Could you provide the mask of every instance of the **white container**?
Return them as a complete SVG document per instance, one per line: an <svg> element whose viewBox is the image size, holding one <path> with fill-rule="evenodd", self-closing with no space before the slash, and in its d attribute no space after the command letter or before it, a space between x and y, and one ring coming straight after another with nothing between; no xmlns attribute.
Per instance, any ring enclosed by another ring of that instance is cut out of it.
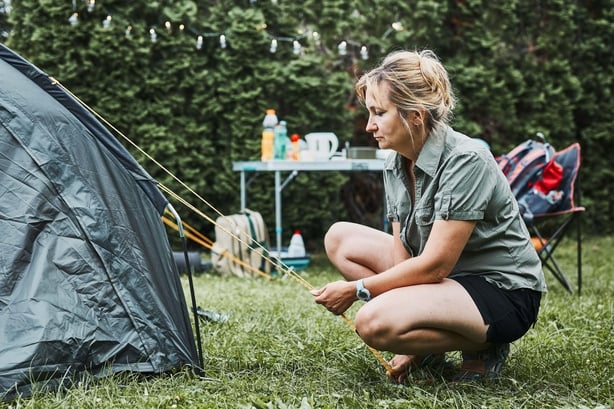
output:
<svg viewBox="0 0 614 409"><path fill-rule="evenodd" d="M319 161L328 160L334 155L338 148L338 144L339 144L337 136L333 133L329 132L313 132L305 135L304 137L307 143L309 151L314 152L314 159Z"/></svg>
<svg viewBox="0 0 614 409"><path fill-rule="evenodd" d="M293 236L291 237L290 244L288 248L288 256L292 258L305 257L306 253L303 239L301 234L299 230L295 230Z"/></svg>

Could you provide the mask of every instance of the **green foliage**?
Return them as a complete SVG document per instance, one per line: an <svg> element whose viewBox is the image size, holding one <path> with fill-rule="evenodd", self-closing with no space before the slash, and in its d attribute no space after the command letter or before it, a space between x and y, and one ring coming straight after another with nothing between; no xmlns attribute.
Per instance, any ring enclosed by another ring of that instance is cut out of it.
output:
<svg viewBox="0 0 614 409"><path fill-rule="evenodd" d="M590 232L611 232L614 227L614 154L613 100L614 60L610 44L614 34L614 0L591 1L551 0L544 1L426 0L403 2L389 0L257 1L97 1L91 12L84 1L75 1L80 23L74 26L67 22L73 11L71 2L25 0L13 2L10 14L0 14L0 29L11 29L7 44L53 76L172 173L172 177L128 144L129 149L154 177L213 218L215 212L186 192L179 179L223 214L239 211L238 174L232 171L232 161L259 159L261 123L266 108L273 108L288 122L289 132L303 135L312 131L333 131L343 143L375 146L372 137L364 131L366 112L357 105L353 90L354 79L391 50L431 48L436 51L449 70L459 101L454 126L462 132L488 140L496 156L541 131L558 150L578 140L584 149L581 177L582 203L587 206L586 224ZM342 174L302 174L284 189L284 237L287 241L292 228L301 228L316 248L329 224L337 219L372 220L351 209L366 201L381 203L379 186ZM272 175L261 175L250 183L248 206L263 213L268 226L274 227ZM181 211L185 219L207 235L212 235L213 225L188 211ZM341 41L347 41L348 55L340 56L337 47ZM279 40L277 53L268 52L273 36ZM370 55L364 61L357 52L364 45ZM302 45L297 56L292 50L293 39ZM225 35L227 48L220 48L219 33ZM110 28L100 24L109 14L112 18ZM195 47L198 34L203 35L201 50ZM157 41L150 41L150 29L155 30ZM371 210L371 214L381 214L381 208Z"/></svg>

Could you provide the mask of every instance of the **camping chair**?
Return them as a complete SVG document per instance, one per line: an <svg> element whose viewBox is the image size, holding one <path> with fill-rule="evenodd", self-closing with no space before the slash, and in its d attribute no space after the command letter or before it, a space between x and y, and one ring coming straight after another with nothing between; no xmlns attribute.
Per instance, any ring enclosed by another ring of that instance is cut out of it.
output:
<svg viewBox="0 0 614 409"><path fill-rule="evenodd" d="M575 204L574 197L575 193L579 193L575 186L580 164L580 146L577 142L554 154L551 160L544 166L540 178L529 192L517 200L524 220L533 238L533 242L545 269L549 270L568 292L573 293L573 288L561 268L554 255L560 242L575 223L576 227L575 231L578 294L581 294L582 276L581 243L581 231L580 216L586 209ZM555 181L558 186L547 186L550 181Z"/></svg>

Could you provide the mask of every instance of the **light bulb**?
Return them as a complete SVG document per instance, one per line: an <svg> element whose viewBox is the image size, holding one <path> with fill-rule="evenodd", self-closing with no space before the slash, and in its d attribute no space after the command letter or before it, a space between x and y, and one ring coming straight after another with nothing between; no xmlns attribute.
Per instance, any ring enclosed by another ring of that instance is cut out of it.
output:
<svg viewBox="0 0 614 409"><path fill-rule="evenodd" d="M397 22L393 22L391 26L396 31L402 31L404 28L401 22L399 21L395 21Z"/></svg>
<svg viewBox="0 0 614 409"><path fill-rule="evenodd" d="M157 40L157 34L154 28L151 28L149 32L150 32L150 39L152 43L155 43Z"/></svg>
<svg viewBox="0 0 614 409"><path fill-rule="evenodd" d="M130 25L129 24L126 28L125 32L125 36L128 37L130 37L131 36L132 26Z"/></svg>
<svg viewBox="0 0 614 409"><path fill-rule="evenodd" d="M275 53L277 49L278 43L277 39L272 39L270 47L270 53Z"/></svg>
<svg viewBox="0 0 614 409"><path fill-rule="evenodd" d="M367 46L363 45L360 50L360 54L362 59L365 60L367 60L369 57Z"/></svg>
<svg viewBox="0 0 614 409"><path fill-rule="evenodd" d="M312 34L312 36L315 42L316 46L318 46L319 47L321 43L320 42L320 34L318 32L314 31Z"/></svg>
<svg viewBox="0 0 614 409"><path fill-rule="evenodd" d="M111 15L107 15L107 17L103 20L102 21L102 25L105 29L109 28L111 24L112 17Z"/></svg>
<svg viewBox="0 0 614 409"><path fill-rule="evenodd" d="M87 3L87 11L92 13L95 7L95 0L88 0Z"/></svg>
<svg viewBox="0 0 614 409"><path fill-rule="evenodd" d="M166 21L165 24L166 29L170 32L172 27L171 28L171 24L170 21Z"/></svg>
<svg viewBox="0 0 614 409"><path fill-rule="evenodd" d="M339 55L344 56L347 54L347 42L345 41L341 41L338 45L338 49Z"/></svg>
<svg viewBox="0 0 614 409"><path fill-rule="evenodd" d="M200 34L197 38L196 44L195 46L197 50L201 50L203 45L203 36L201 35Z"/></svg>
<svg viewBox="0 0 614 409"><path fill-rule="evenodd" d="M78 13L76 12L74 12L69 18L68 20L71 25L74 26L78 24L79 22Z"/></svg>
<svg viewBox="0 0 614 409"><path fill-rule="evenodd" d="M219 38L220 47L223 49L225 49L227 47L226 36L223 34L221 34Z"/></svg>
<svg viewBox="0 0 614 409"><path fill-rule="evenodd" d="M296 55L300 55L301 51L301 45L299 41L295 40L293 42L293 53Z"/></svg>

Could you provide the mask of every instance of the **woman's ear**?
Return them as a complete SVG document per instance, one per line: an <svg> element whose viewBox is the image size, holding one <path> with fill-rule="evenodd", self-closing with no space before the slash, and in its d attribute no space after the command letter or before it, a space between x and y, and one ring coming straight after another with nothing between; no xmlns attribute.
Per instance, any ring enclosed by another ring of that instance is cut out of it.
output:
<svg viewBox="0 0 614 409"><path fill-rule="evenodd" d="M409 121L412 125L416 126L420 126L424 125L425 119L425 111L423 110L419 110L417 111L411 111L408 116Z"/></svg>

